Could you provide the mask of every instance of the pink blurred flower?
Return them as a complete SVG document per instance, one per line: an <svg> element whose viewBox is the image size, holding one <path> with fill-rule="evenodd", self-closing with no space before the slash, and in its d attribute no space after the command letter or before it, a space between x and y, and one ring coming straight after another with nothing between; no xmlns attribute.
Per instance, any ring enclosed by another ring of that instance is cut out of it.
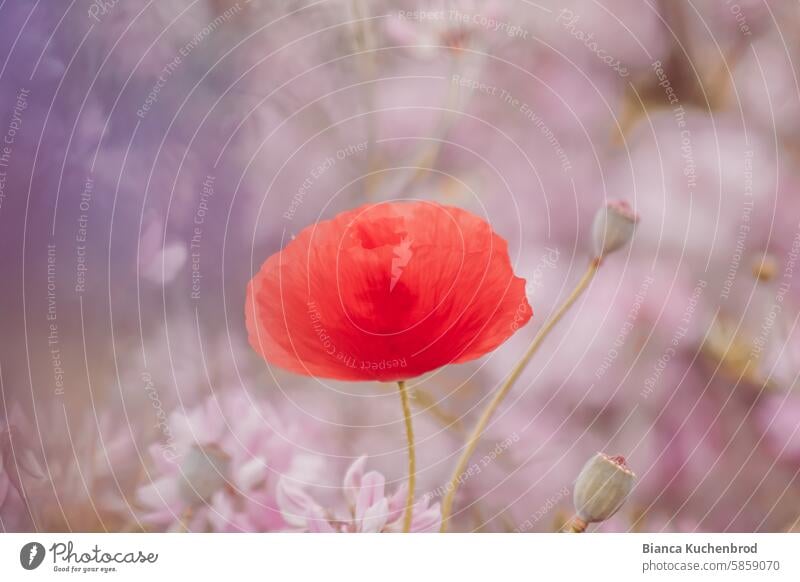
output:
<svg viewBox="0 0 800 582"><path fill-rule="evenodd" d="M796 394L769 394L759 404L756 414L757 421L766 433L767 445L776 457L793 465L800 461L800 398Z"/></svg>
<svg viewBox="0 0 800 582"><path fill-rule="evenodd" d="M20 472L25 469L15 461L12 455L14 448L13 436L15 431L12 421L6 422L0 420L0 532L21 531L30 529L30 519L22 488L19 481Z"/></svg>
<svg viewBox="0 0 800 582"><path fill-rule="evenodd" d="M442 46L454 50L466 48L482 49L496 43L491 37L510 39L515 32L520 35L526 31L517 27L509 34L508 27L513 25L507 22L508 16L500 3L495 0L483 0L479 3L475 0L453 0L445 2L434 2L425 5L423 9L417 8L388 14L383 32L390 41L406 45L414 56L424 59L433 59L440 56ZM503 26L503 33L498 34L494 28L499 29Z"/></svg>
<svg viewBox="0 0 800 582"><path fill-rule="evenodd" d="M107 412L98 412L96 418L83 415L71 419L62 403L40 407L33 420L16 405L12 406L5 429L0 423L0 473L4 472L11 488L0 503L3 526L8 529L6 505L11 503L17 530L60 531L96 531L119 527L131 512L125 498L125 489L137 467L131 460L135 452L129 433L117 423L113 423ZM4 487L0 482L0 498Z"/></svg>
<svg viewBox="0 0 800 582"><path fill-rule="evenodd" d="M278 476L285 473L307 478L312 476L313 468L305 462L307 456L298 454L292 439L298 434L291 428L285 429L272 410L263 403L254 402L244 393L235 392L211 396L199 405L185 412L172 412L169 424L173 440L168 447L158 443L151 448L155 471L151 482L138 489L137 499L143 510L142 522L151 526L194 531L267 531L283 527L284 523L274 501L274 485Z"/></svg>
<svg viewBox="0 0 800 582"><path fill-rule="evenodd" d="M402 520L407 492L407 484L403 484L392 494L387 496L385 488L386 478L377 471L364 472L367 456L362 456L351 465L344 478L343 491L348 508L345 512L337 512L324 509L315 499L293 482L282 478L278 486L277 500L285 521L298 530L313 532L373 533L402 531ZM428 500L423 498L414 505L411 532L438 532L441 522L440 504L429 505Z"/></svg>

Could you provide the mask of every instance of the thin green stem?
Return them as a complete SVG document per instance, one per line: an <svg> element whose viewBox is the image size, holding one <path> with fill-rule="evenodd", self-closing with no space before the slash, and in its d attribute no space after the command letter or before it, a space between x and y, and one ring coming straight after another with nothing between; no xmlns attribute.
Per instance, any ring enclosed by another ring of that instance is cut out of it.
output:
<svg viewBox="0 0 800 582"><path fill-rule="evenodd" d="M564 302L550 317L536 335L526 352L513 368L505 382L494 396L482 414L472 432L469 436L455 469L446 487L447 492L442 503L442 516L441 533L446 531L456 493L461 480L461 476L476 448L480 439L492 416L509 392L533 356L537 351L545 338L585 290L597 271L601 263L601 259L595 258L590 262L589 266L580 281Z"/></svg>
<svg viewBox="0 0 800 582"><path fill-rule="evenodd" d="M408 490L405 511L403 519L403 532L409 532L411 527L415 494L416 470L415 445L410 405L408 391L406 387L405 381L398 381L398 385L405 424L408 452Z"/></svg>

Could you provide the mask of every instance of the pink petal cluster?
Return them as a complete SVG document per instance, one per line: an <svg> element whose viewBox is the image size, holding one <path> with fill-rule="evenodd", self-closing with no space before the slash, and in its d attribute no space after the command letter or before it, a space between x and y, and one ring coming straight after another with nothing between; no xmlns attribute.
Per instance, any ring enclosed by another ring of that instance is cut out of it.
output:
<svg viewBox="0 0 800 582"><path fill-rule="evenodd" d="M169 424L173 441L167 449L163 443L151 446L153 466L149 482L138 489L136 496L142 511L141 521L149 527L194 531L268 531L282 528L283 522L274 500L275 485L281 474L288 473L308 478L312 471L293 441L297 435L293 428L286 428L267 404L251 401L246 393L235 391L214 395L189 410L172 412Z"/></svg>
<svg viewBox="0 0 800 582"><path fill-rule="evenodd" d="M296 531L319 532L376 533L401 531L408 489L405 483L392 494L387 493L385 476L377 471L365 472L367 457L362 455L349 467L344 478L343 491L346 503L346 510L327 510L294 481L283 477L278 485L277 500L285 521ZM437 532L442 523L439 503L430 505L427 499L421 499L414 504L411 532Z"/></svg>

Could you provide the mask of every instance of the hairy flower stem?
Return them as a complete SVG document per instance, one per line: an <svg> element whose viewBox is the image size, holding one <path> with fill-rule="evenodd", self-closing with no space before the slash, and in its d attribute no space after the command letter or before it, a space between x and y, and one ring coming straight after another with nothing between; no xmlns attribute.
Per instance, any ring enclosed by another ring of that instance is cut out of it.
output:
<svg viewBox="0 0 800 582"><path fill-rule="evenodd" d="M546 337L585 290L599 269L602 259L598 257L593 259L579 282L564 302L550 317L536 335L524 355L515 365L505 382L494 396L480 417L475 427L469 436L453 473L446 487L447 492L442 503L442 516L441 533L446 531L454 500L463 473L479 442L480 438L491 418Z"/></svg>
<svg viewBox="0 0 800 582"><path fill-rule="evenodd" d="M408 490L405 511L403 521L403 532L409 532L411 527L415 494L416 468L415 444L408 390L404 381L400 380L398 384L405 424L408 450Z"/></svg>

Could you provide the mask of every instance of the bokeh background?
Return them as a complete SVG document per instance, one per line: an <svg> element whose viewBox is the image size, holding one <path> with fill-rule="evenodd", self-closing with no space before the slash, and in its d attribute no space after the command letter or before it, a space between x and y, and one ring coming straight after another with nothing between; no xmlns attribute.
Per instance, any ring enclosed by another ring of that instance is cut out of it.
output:
<svg viewBox="0 0 800 582"><path fill-rule="evenodd" d="M0 3L0 237L2 334L0 338L0 531L278 531L294 527L276 493L281 477L301 487L327 507L342 507L341 482L347 467L362 454L394 490L405 480L405 443L398 399L391 385L345 383L296 376L266 365L248 346L244 324L244 287L261 262L307 225L367 202L414 197L459 206L486 218L507 241L516 272L526 278L534 319L499 350L473 363L449 366L414 381L420 496L435 504L475 418L545 319L568 294L591 255L590 220L607 199L627 198L641 218L633 244L608 259L587 292L551 337L493 420L458 496L453 528L459 531L556 531L570 517L572 488L579 469L596 450L625 456L638 478L629 502L600 531L784 531L797 528L800 511L800 331L800 181L799 4L794 0L553 0L467 1L73 0L66 2L8 0Z"/></svg>

